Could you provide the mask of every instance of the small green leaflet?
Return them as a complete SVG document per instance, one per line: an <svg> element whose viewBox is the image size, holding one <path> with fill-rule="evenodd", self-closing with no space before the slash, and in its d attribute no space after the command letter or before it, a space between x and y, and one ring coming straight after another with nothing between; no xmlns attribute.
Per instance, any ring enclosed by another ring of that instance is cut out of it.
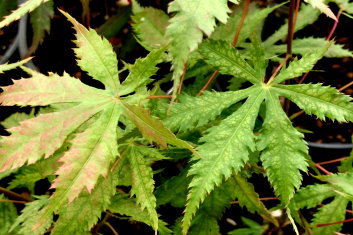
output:
<svg viewBox="0 0 353 235"><path fill-rule="evenodd" d="M157 49L168 44L165 35L166 30L168 23L169 18L167 14L166 14L161 10L149 7L147 8L142 8L139 10L134 12L134 15L132 16L133 24L133 28L139 40L140 44L144 46L147 50Z"/></svg>
<svg viewBox="0 0 353 235"><path fill-rule="evenodd" d="M317 213L315 213L313 220L311 224L312 225L324 224L334 222L342 221L345 219L346 209L348 202L348 200L343 197L335 197L333 201L321 207ZM313 230L313 235L328 234L334 234L334 232L336 232L340 231L343 225L342 223L338 223L333 225L320 227L314 227Z"/></svg>
<svg viewBox="0 0 353 235"><path fill-rule="evenodd" d="M8 25L12 22L19 19L20 18L27 13L28 13L32 11L42 4L51 0L28 0L28 1L19 6L19 8L14 11L9 15L4 18L0 23L0 28L4 28L3 27Z"/></svg>
<svg viewBox="0 0 353 235"><path fill-rule="evenodd" d="M169 51L172 56L172 62L174 71L173 75L174 85L174 91L175 93L180 81L180 77L182 74L184 69L184 65L188 59L190 52L195 50L200 42L202 41L203 31L206 35L210 36L214 29L216 24L216 19L223 23L227 22L228 14L230 11L227 5L228 0L220 0L216 1L210 0L175 0L169 5L168 12L177 14L174 17L170 19L166 32L166 36L169 42ZM238 2L235 0L230 0L234 3Z"/></svg>
<svg viewBox="0 0 353 235"><path fill-rule="evenodd" d="M24 64L25 64L33 58L28 58L26 59L25 59L21 61L15 63L7 64L6 63L1 65L0 66L0 73L2 73L6 71L11 70Z"/></svg>
<svg viewBox="0 0 353 235"><path fill-rule="evenodd" d="M156 199L153 193L154 187L153 173L152 169L148 164L144 157L144 151L143 147L142 147L132 145L127 148L126 153L128 156L131 168L132 184L131 195L136 195L136 200L139 205L140 203L142 210L146 209L152 221L152 226L156 232L158 229L158 216L156 210Z"/></svg>
<svg viewBox="0 0 353 235"><path fill-rule="evenodd" d="M49 1L42 4L31 13L30 18L31 23L33 30L33 37L31 46L30 46L28 54L30 54L35 51L42 42L44 38L46 33L49 33L51 24L51 19L53 18L54 12L54 4L53 0L49 0Z"/></svg>
<svg viewBox="0 0 353 235"><path fill-rule="evenodd" d="M265 169L266 169L269 180L274 187L275 192L277 196L280 196L282 202L288 204L294 193L294 188L298 189L301 183L302 177L300 171L306 172L307 168L306 160L308 153L307 146L303 139L303 134L299 133L292 125L282 108L277 96L270 92L266 93L266 117L261 132L258 144L259 150L263 150L261 156L261 160Z"/></svg>
<svg viewBox="0 0 353 235"><path fill-rule="evenodd" d="M324 0L303 0L306 2L310 4L313 8L317 8L318 9L323 13L329 17L336 21L338 21L338 20L334 14L329 7L329 6L324 3Z"/></svg>

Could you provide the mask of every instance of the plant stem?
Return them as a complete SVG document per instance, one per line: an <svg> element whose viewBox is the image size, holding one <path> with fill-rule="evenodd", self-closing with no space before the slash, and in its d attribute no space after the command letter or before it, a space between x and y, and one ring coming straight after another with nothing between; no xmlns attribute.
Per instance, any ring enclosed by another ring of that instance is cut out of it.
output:
<svg viewBox="0 0 353 235"><path fill-rule="evenodd" d="M340 9L336 16L337 20L338 21L335 21L333 26L329 34L326 39L327 40L329 41L329 39L330 41L337 27L339 22L339 18L342 13L342 9Z"/></svg>
<svg viewBox="0 0 353 235"><path fill-rule="evenodd" d="M313 164L324 173L327 175L330 175L333 174L320 165L316 163Z"/></svg>
<svg viewBox="0 0 353 235"><path fill-rule="evenodd" d="M197 96L203 95L202 94L202 92L206 90L210 85L217 75L218 75L219 71L217 70L215 70L212 75L211 75L209 79L206 83L198 93Z"/></svg>
<svg viewBox="0 0 353 235"><path fill-rule="evenodd" d="M31 202L32 200L28 198L24 197L21 195L17 193L11 191L5 188L1 187L0 188L0 193L3 193L11 197L13 197L21 200L22 201Z"/></svg>
<svg viewBox="0 0 353 235"><path fill-rule="evenodd" d="M342 12L341 8L340 10L337 14L336 16L337 20L337 21L334 22L334 24L331 29L329 34L326 39L327 40L329 41L329 39L330 41L338 25L340 16ZM299 82L299 84L303 83L304 81L307 77L309 73L310 72L308 72L304 74L302 78Z"/></svg>
<svg viewBox="0 0 353 235"><path fill-rule="evenodd" d="M172 95L158 95L154 96L149 96L145 99L153 99L166 98L171 99L172 97Z"/></svg>
<svg viewBox="0 0 353 235"><path fill-rule="evenodd" d="M238 41L241 30L245 20L247 14L249 10L249 7L251 0L246 0L246 2L243 10L241 19L237 28L237 30L232 42L232 47L235 47Z"/></svg>
<svg viewBox="0 0 353 235"><path fill-rule="evenodd" d="M282 67L284 66L287 61L289 57L287 55L278 67L277 67L275 71L270 78L267 84L271 84L274 79L279 72Z"/></svg>
<svg viewBox="0 0 353 235"><path fill-rule="evenodd" d="M182 90L183 84L185 77L187 69L187 64L185 61L184 65L184 69L183 73L181 77L181 79L177 92L177 94L180 94Z"/></svg>
<svg viewBox="0 0 353 235"><path fill-rule="evenodd" d="M249 10L249 7L251 0L246 0L243 10L241 19L238 25L237 30L234 37L231 45L233 46L231 47L235 47L238 41L241 30L245 20L247 14ZM202 94L202 92L207 89L218 74L220 72L217 70L215 70L209 79L206 83L201 89L198 93L197 96L203 95Z"/></svg>
<svg viewBox="0 0 353 235"><path fill-rule="evenodd" d="M321 227L333 225L343 223L349 222L353 221L353 218L351 218L346 220L334 222L330 223L322 224L315 225L315 227Z"/></svg>
<svg viewBox="0 0 353 235"><path fill-rule="evenodd" d="M352 85L353 85L353 81L350 82L344 86L338 89L339 91L343 91L344 90Z"/></svg>
<svg viewBox="0 0 353 235"><path fill-rule="evenodd" d="M329 164L342 161L348 159L345 157L336 159L328 161L326 161L317 163L315 164L322 165Z"/></svg>
<svg viewBox="0 0 353 235"><path fill-rule="evenodd" d="M6 202L13 203L24 204L29 203L27 201L23 201L13 200L4 199L0 199L0 202Z"/></svg>
<svg viewBox="0 0 353 235"><path fill-rule="evenodd" d="M290 0L289 14L288 19L288 32L287 41L287 45L286 58L287 56L290 61L292 58L292 43L294 35L294 28L296 23L294 23L294 14L296 7L296 0Z"/></svg>
<svg viewBox="0 0 353 235"><path fill-rule="evenodd" d="M258 198L262 201L266 201L275 200L279 200L279 198L277 197L266 197L262 198ZM237 204L240 202L238 201L234 201L230 202L230 204Z"/></svg>
<svg viewBox="0 0 353 235"><path fill-rule="evenodd" d="M112 231L114 235L120 235L118 233L109 222L105 222L105 225Z"/></svg>

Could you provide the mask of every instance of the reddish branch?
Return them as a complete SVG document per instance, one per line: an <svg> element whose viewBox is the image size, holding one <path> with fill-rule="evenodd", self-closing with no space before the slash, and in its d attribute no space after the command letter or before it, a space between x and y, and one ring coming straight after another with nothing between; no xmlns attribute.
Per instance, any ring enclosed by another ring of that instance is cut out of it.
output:
<svg viewBox="0 0 353 235"><path fill-rule="evenodd" d="M327 175L330 175L333 174L320 165L316 163L313 164L324 173Z"/></svg>
<svg viewBox="0 0 353 235"><path fill-rule="evenodd" d="M251 0L246 0L243 10L241 19L238 25L237 30L232 42L232 47L235 47L238 41L241 30L245 20L247 14L249 10L249 7ZM203 95L202 94L202 92L206 90L210 85L217 75L219 71L217 70L215 70L209 79L206 83L201 89L198 93L197 96Z"/></svg>
<svg viewBox="0 0 353 235"><path fill-rule="evenodd" d="M338 25L340 16L342 12L342 10L340 10L337 14L336 16L337 20L336 22L335 20L333 27L332 27L330 32L326 39L327 40L329 41L329 39L330 41ZM303 83L307 76L308 76L309 72L307 72L302 78L299 82L299 84Z"/></svg>
<svg viewBox="0 0 353 235"><path fill-rule="evenodd" d="M21 195L17 193L11 191L5 188L1 187L0 188L0 193L2 193L11 197L18 199L22 201L29 202L33 201L32 200Z"/></svg>
<svg viewBox="0 0 353 235"><path fill-rule="evenodd" d="M345 157L341 158L340 158L332 160L321 162L315 164L319 165L322 165L334 163L342 161L348 159Z"/></svg>
<svg viewBox="0 0 353 235"><path fill-rule="evenodd" d="M296 8L296 0L290 0L289 14L288 19L288 29L287 44L287 48L286 57L290 58L288 59L291 60L292 58L292 43L294 35L294 28L296 23L294 21L294 15Z"/></svg>
<svg viewBox="0 0 353 235"><path fill-rule="evenodd" d="M351 218L346 220L334 222L330 223L322 224L315 225L315 227L321 227L333 225L338 224L349 222L353 221L353 218Z"/></svg>
<svg viewBox="0 0 353 235"><path fill-rule="evenodd" d="M289 58L288 54L285 58L278 67L277 67L272 75L269 80L268 83L269 84L271 83L279 72L280 70L285 64Z"/></svg>

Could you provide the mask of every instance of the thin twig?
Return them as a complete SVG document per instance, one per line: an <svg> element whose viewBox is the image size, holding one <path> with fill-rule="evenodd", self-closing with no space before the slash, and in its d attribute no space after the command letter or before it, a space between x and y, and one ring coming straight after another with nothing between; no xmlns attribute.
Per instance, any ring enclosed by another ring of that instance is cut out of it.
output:
<svg viewBox="0 0 353 235"><path fill-rule="evenodd" d="M292 43L294 35L294 24L295 26L294 19L294 13L296 9L295 9L296 4L296 0L290 0L289 14L288 19L288 27L287 44L287 48L286 55L290 61L292 58Z"/></svg>
<svg viewBox="0 0 353 235"><path fill-rule="evenodd" d="M353 218L351 218L346 220L340 221L329 223L323 224L313 225L316 227L321 227L333 225L338 224L349 222L352 222L353 220Z"/></svg>
<svg viewBox="0 0 353 235"><path fill-rule="evenodd" d="M105 222L105 225L112 231L114 235L120 235L118 233L109 222Z"/></svg>
<svg viewBox="0 0 353 235"><path fill-rule="evenodd" d="M97 234L101 228L105 225L106 225L108 219L111 218L111 215L107 213L106 213L102 221L95 226L92 230L93 234Z"/></svg>
<svg viewBox="0 0 353 235"><path fill-rule="evenodd" d="M172 97L172 95L157 95L155 96L149 96L145 98L148 99L153 99L166 98L171 99Z"/></svg>
<svg viewBox="0 0 353 235"><path fill-rule="evenodd" d="M327 36L326 40L329 40L327 41L331 40L332 37L337 27L339 22L339 18L341 15L343 10L341 9L340 9L336 16L337 20L338 21L335 21L333 26L328 36Z"/></svg>
<svg viewBox="0 0 353 235"><path fill-rule="evenodd" d="M0 193L3 193L11 197L13 197L21 200L22 201L31 202L32 200L21 195L17 193L11 191L5 188L1 187L0 188Z"/></svg>
<svg viewBox="0 0 353 235"><path fill-rule="evenodd" d="M340 9L336 16L337 20L338 21L335 21L331 29L329 34L326 39L326 40L330 41L338 25L340 16L342 12L342 10ZM299 84L303 83L304 81L307 77L310 72L308 72L304 74L302 78L299 82Z"/></svg>
<svg viewBox="0 0 353 235"><path fill-rule="evenodd" d="M238 25L237 30L234 37L231 45L233 46L231 47L235 47L238 41L241 30L245 20L247 14L249 10L249 7L251 0L246 0L243 10L241 19ZM209 79L206 83L201 89L198 93L197 96L200 96L204 90L208 89L208 88L219 72L218 70L215 70Z"/></svg>
<svg viewBox="0 0 353 235"><path fill-rule="evenodd" d="M184 66L184 68L183 73L181 77L181 78L177 92L177 94L180 94L182 90L183 86L183 84L187 70L187 64L185 61Z"/></svg>
<svg viewBox="0 0 353 235"><path fill-rule="evenodd" d="M270 78L268 82L268 84L271 84L274 79L279 72L282 67L284 66L288 59L289 58L287 54L286 56L279 66L278 66Z"/></svg>
<svg viewBox="0 0 353 235"><path fill-rule="evenodd" d="M277 197L263 197L265 198L260 198L259 197L260 201L266 201L275 200L279 200L279 198ZM240 202L238 201L234 201L230 202L230 204L237 204Z"/></svg>
<svg viewBox="0 0 353 235"><path fill-rule="evenodd" d="M23 201L13 200L4 199L0 199L0 202L6 202L13 203L24 204L29 203L27 201Z"/></svg>
<svg viewBox="0 0 353 235"><path fill-rule="evenodd" d="M352 85L353 85L353 81L350 82L337 90L342 91L344 90Z"/></svg>
<svg viewBox="0 0 353 235"><path fill-rule="evenodd" d="M293 28L295 32L295 30L297 21L297 17L299 12L300 2L302 1L298 0L297 0L296 5L295 11L294 14L294 18L293 22L294 20L293 25L294 23Z"/></svg>
<svg viewBox="0 0 353 235"><path fill-rule="evenodd" d="M202 92L206 90L210 85L217 75L218 75L219 71L217 70L215 70L212 75L211 75L209 79L206 83L198 93L197 96L203 95L202 94Z"/></svg>
<svg viewBox="0 0 353 235"><path fill-rule="evenodd" d="M246 17L247 13L248 13L251 0L246 0L246 2L243 10L241 19L237 28L237 30L232 42L232 47L235 47L238 41L240 33Z"/></svg>
<svg viewBox="0 0 353 235"><path fill-rule="evenodd" d="M316 163L313 164L324 173L327 175L330 175L333 174L320 165Z"/></svg>
<svg viewBox="0 0 353 235"><path fill-rule="evenodd" d="M344 158L340 158L328 161L320 162L319 162L315 164L322 165L329 164L338 162L343 161L347 159L346 157L342 157Z"/></svg>

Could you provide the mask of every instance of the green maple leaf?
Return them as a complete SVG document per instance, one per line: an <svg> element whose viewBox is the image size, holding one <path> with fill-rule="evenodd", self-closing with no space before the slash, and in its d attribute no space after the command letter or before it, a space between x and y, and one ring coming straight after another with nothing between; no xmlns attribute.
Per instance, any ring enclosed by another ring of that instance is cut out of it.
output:
<svg viewBox="0 0 353 235"><path fill-rule="evenodd" d="M19 8L14 11L9 15L4 17L4 18L0 23L0 28L1 28L20 18L27 13L31 12L42 4L46 3L47 2L51 0L29 0L19 6Z"/></svg>
<svg viewBox="0 0 353 235"><path fill-rule="evenodd" d="M186 0L175 0L169 5L168 10L170 12L177 13L174 17L170 19L166 32L166 36L170 44L169 47L169 52L171 53L174 72L173 75L175 93L184 69L184 65L188 59L190 52L195 50L201 42L204 33L208 36L210 36L216 25L216 19L223 23L227 22L228 14L230 11L227 5L228 0L211 1L213 0L196 0L192 1ZM231 0L232 2L237 3L237 0Z"/></svg>
<svg viewBox="0 0 353 235"><path fill-rule="evenodd" d="M206 108L204 115L192 115L193 111L187 111L192 106L198 114L197 106L206 107L214 107L218 100L219 104L225 102L222 98L233 93L226 93L212 96L207 92L205 97L193 98L187 97L187 103L181 103L174 106L177 111L183 110L186 118L190 124L186 125L180 119L179 114L174 114L175 122L180 122L180 126L174 125L173 117L167 118L167 123L174 128L185 130L200 124L204 124L213 119L221 112L223 107L229 107L233 103L246 100L238 109L223 120L216 126L211 127L200 140L201 144L197 147L197 151L202 155L201 159L194 158L195 162L190 169L188 175L192 176L183 222L183 233L185 234L190 227L193 217L204 200L223 180L240 171L249 159L249 154L256 149L261 150L260 157L268 178L277 196L279 196L284 206L288 206L296 190L300 187L302 178L301 173L307 171L309 157L306 143L303 139L303 135L294 128L281 106L279 97L283 96L294 102L308 114L314 114L321 119L328 118L339 121L353 121L353 104L350 97L340 93L336 89L319 84L279 85L280 82L293 78L311 70L315 64L324 54L329 46L302 57L293 61L274 78L267 82L260 76L263 72L265 63L258 63L258 56L263 58L259 42L254 40L252 61L247 60L226 42L209 40L201 45L199 51L207 63L213 66L223 74L235 76L250 82L252 86L243 91L233 92L239 97L227 100L225 105L214 110ZM254 126L260 107L264 103L266 112L265 119L256 142L254 134Z"/></svg>
<svg viewBox="0 0 353 235"><path fill-rule="evenodd" d="M151 81L150 77L158 70L154 67L159 63L164 52L164 48L152 52L144 59L137 60L135 64L130 66L130 74L121 85L119 81L116 56L111 46L107 40L102 38L92 29L87 29L66 13L62 12L72 23L76 32L76 38L75 42L78 47L74 49L79 66L95 79L104 84L105 90L90 87L65 73L61 76L54 74L45 75L32 71L32 78L14 81L13 85L3 87L3 92L0 97L0 102L4 105L35 106L45 106L55 104L69 104L69 106L60 108L55 112L43 113L36 117L21 122L19 126L13 127L8 130L11 135L0 140L0 172L18 168L26 164L33 164L42 159L52 158L62 146L68 144L70 148L59 157L60 166L55 171L56 178L50 188L55 188L55 192L44 209L39 212L36 217L36 223L32 224L32 230L43 231L51 222L53 213L63 214L63 218L57 221L68 221L72 213L83 205L87 199L92 200L102 192L97 187L102 184L101 177L109 177L113 162L120 156L118 140L124 131L118 125L119 121L128 121L133 123L147 139L165 147L170 144L188 149L196 153L192 146L184 141L177 139L175 135L165 128L160 120L150 116L149 112L138 105L142 97L146 97L147 93L128 95ZM106 209L111 196L104 199L95 207L90 210L94 218L82 223L91 227L102 211ZM142 203L141 194L135 191L142 208L147 208L153 221L153 228L157 229L158 220L156 212L152 212L156 204L147 205ZM141 175L140 180L151 181L151 174ZM133 162L136 169L142 161L140 157ZM151 192L143 196L154 199ZM61 210L69 204L68 210ZM146 172L146 168L140 170Z"/></svg>
<svg viewBox="0 0 353 235"><path fill-rule="evenodd" d="M30 54L35 51L42 42L44 38L46 33L49 33L51 24L51 19L53 18L54 14L54 2L51 0L42 4L31 13L30 18L31 23L33 30L33 37L31 46L30 46L28 54Z"/></svg>

